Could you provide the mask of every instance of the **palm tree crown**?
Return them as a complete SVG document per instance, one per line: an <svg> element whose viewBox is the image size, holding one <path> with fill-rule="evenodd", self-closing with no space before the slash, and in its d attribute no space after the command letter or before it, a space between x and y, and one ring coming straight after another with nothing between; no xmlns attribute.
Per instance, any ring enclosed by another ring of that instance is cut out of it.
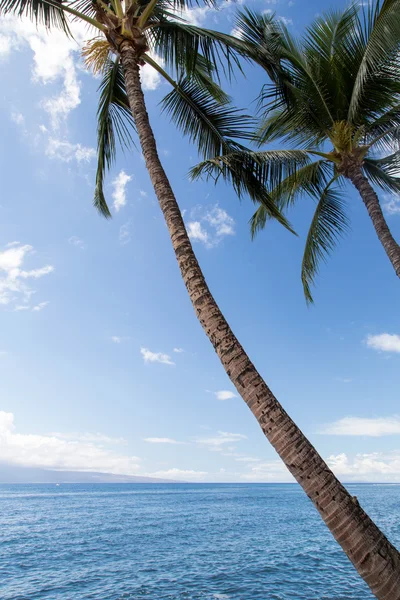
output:
<svg viewBox="0 0 400 600"><path fill-rule="evenodd" d="M229 79L234 67L241 68L235 40L225 34L200 28L188 23L180 16L184 10L192 6L191 0L52 0L0 0L0 14L11 13L30 18L48 28L61 27L70 36L70 19L85 21L96 35L88 41L82 52L87 66L97 74L102 76L98 112L98 160L94 204L105 217L111 216L103 191L104 174L116 158L116 141L127 147L133 142L135 127L126 91L126 85L120 50L124 42L128 42L135 50L140 65L148 64L156 70L172 88L162 102L162 108L182 131L196 144L201 155L207 158L240 148L237 139L249 139L252 120L230 104L230 99L219 85L221 71ZM261 202L265 202L276 218L286 225L286 220L270 202L268 194L260 190ZM205 0L205 4L214 6L214 0Z"/></svg>
<svg viewBox="0 0 400 600"><path fill-rule="evenodd" d="M347 231L346 199L341 188L344 178L350 179L362 196L379 237L399 277L400 275L400 247L393 239L385 221L376 195L370 183L392 193L400 193L399 167L400 97L400 0L385 0L366 9L354 5L343 11L333 11L315 20L301 40L295 39L281 21L246 10L238 14L237 27L248 57L265 69L271 81L263 86L260 96L262 119L256 138L259 145L279 140L287 150L250 153L258 179L268 186L270 197L281 211L302 195L309 194L317 200L317 207L308 234L302 264L302 281L307 300L312 301L311 286L318 271L318 264L333 248L339 235ZM240 161L248 160L249 152L232 152L202 163L193 170L193 175L221 175L233 181L240 176ZM263 228L271 216L266 205L260 205L251 222L252 234Z"/></svg>

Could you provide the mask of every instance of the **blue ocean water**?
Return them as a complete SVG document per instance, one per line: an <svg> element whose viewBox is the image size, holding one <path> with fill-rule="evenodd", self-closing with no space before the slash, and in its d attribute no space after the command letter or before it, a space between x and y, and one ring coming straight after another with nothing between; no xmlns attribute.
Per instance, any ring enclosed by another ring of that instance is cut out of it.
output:
<svg viewBox="0 0 400 600"><path fill-rule="evenodd" d="M154 485L132 484L84 484L36 485L0 485L0 600L141 600L368 600L373 598L325 527L308 499L297 485L261 484L178 484ZM380 485L350 485L351 491L393 542L400 547L400 486Z"/></svg>

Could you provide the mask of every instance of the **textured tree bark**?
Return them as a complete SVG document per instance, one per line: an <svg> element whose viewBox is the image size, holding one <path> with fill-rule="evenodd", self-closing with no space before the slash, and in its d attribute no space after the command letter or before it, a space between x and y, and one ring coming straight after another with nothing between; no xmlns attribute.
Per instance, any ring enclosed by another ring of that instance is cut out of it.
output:
<svg viewBox="0 0 400 600"><path fill-rule="evenodd" d="M382 211L378 197L368 180L363 174L360 166L356 164L348 169L346 174L358 191L366 207L378 237L396 273L400 278L400 246L393 237L387 224Z"/></svg>
<svg viewBox="0 0 400 600"><path fill-rule="evenodd" d="M231 330L210 292L194 253L176 200L165 172L160 161L145 104L135 52L128 42L124 42L120 48L128 97L138 133L147 169L167 225L180 270L196 314L232 382L256 418L266 436L295 478L315 505L324 521L359 573L379 600L400 600L400 554L362 509L356 498L352 497L337 479L311 444L281 406L259 374Z"/></svg>

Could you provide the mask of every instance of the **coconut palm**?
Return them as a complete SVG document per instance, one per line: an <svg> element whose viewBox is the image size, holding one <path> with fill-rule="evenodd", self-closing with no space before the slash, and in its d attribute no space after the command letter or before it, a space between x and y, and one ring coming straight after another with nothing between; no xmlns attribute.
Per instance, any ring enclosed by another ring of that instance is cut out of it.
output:
<svg viewBox="0 0 400 600"><path fill-rule="evenodd" d="M400 193L400 0L379 0L367 8L358 5L317 17L301 39L295 39L282 22L247 10L239 14L236 26L249 57L265 69L271 81L264 85L260 95L262 121L257 136L260 145L278 140L288 152L296 149L301 150L301 160L284 179L270 179L268 183L271 195L280 209L284 209L306 194L315 198L317 203L306 241L302 264L301 277L307 301L312 301L311 287L315 280L320 260L325 259L334 247L340 235L348 230L347 204L344 183L349 182L356 188L367 210L378 237L396 273L400 278L400 247L391 233L382 211L379 199L374 187L396 194ZM240 154L224 155L224 160L203 164L194 172L220 173L221 168L228 177L240 164ZM251 220L252 235L264 228L270 216L267 207L261 205ZM270 161L274 159L273 151L269 150Z"/></svg>
<svg viewBox="0 0 400 600"><path fill-rule="evenodd" d="M158 155L157 147L148 116L140 79L140 66L146 62L158 70L173 87L163 103L181 129L195 141L205 158L226 152L241 151L243 161L242 176L254 199L261 199L271 215L288 225L260 180L264 177L275 176L282 178L302 160L302 152L283 152L271 162L267 156L254 159L234 140L241 134L246 136L246 121L227 104L227 98L212 79L220 60L226 61L228 73L237 60L231 49L240 50L241 45L227 36L193 27L177 20L173 13L186 5L184 0L127 1L123 6L119 0L78 0L68 3L61 3L54 0L0 0L3 10L30 14L35 20L68 28L65 11L95 26L100 33L100 38L90 42L84 53L89 65L103 73L100 93L98 141L99 161L96 183L95 204L104 215L110 215L102 189L104 173L115 157L116 135L124 145L130 142L132 126L136 130L148 172L166 222L177 261L197 317L211 342L228 376L256 418L262 430L294 477L304 489L337 540L378 599L400 600L400 554L365 513L357 501L340 483L315 449L283 409L254 366L233 333L210 292L191 245L178 204ZM149 49L155 49L170 70L179 76L176 82L149 54ZM241 180L233 182L239 194L244 190Z"/></svg>

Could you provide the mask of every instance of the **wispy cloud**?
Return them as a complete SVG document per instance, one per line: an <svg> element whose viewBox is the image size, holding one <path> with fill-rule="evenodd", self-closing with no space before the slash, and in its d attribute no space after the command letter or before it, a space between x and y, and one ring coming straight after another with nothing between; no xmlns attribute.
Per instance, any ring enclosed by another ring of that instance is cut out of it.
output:
<svg viewBox="0 0 400 600"><path fill-rule="evenodd" d="M83 442L87 442L99 444L116 445L126 445L127 441L124 437L114 437L110 436L97 432L68 432L64 433L58 432L48 434L54 437L69 440Z"/></svg>
<svg viewBox="0 0 400 600"><path fill-rule="evenodd" d="M186 224L189 237L194 241L201 242L208 248L212 248L219 244L222 239L227 236L231 236L235 235L235 223L232 217L223 209L216 205L209 207L197 207L191 211L191 219Z"/></svg>
<svg viewBox="0 0 400 600"><path fill-rule="evenodd" d="M57 159L68 163L74 160L79 163L84 162L88 163L89 162L96 157L96 150L93 148L84 146L79 143L74 144L66 140L62 140L50 137L48 140L47 146L45 152L48 157L52 159Z"/></svg>
<svg viewBox="0 0 400 600"><path fill-rule="evenodd" d="M277 460L273 460L256 464L251 467L250 471L241 475L242 479L247 481L262 482L289 482L295 480L285 466L283 462Z"/></svg>
<svg viewBox="0 0 400 600"><path fill-rule="evenodd" d="M166 470L161 470L154 472L150 473L146 473L146 476L158 478L177 480L186 480L201 481L209 474L205 471L187 470L176 468L171 468Z"/></svg>
<svg viewBox="0 0 400 600"><path fill-rule="evenodd" d="M376 350L384 352L393 352L400 353L400 335L385 333L375 335L368 335L366 342L367 346Z"/></svg>
<svg viewBox="0 0 400 600"><path fill-rule="evenodd" d="M144 91L154 91L158 89L162 83L162 79L160 75L151 65L146 64L140 68L140 72L141 80ZM162 58L153 52L149 51L149 56L162 67L164 66L164 62Z"/></svg>
<svg viewBox="0 0 400 600"><path fill-rule="evenodd" d="M0 411L0 454L3 462L14 465L61 470L108 472L116 474L135 475L140 469L139 458L118 453L103 447L104 443L110 443L111 438L97 434L57 434L45 435L16 433L13 414Z"/></svg>
<svg viewBox="0 0 400 600"><path fill-rule="evenodd" d="M224 445L242 441L242 440L247 439L247 436L242 434L226 432L222 431L218 431L216 435L212 437L196 438L196 443L209 449L221 451Z"/></svg>
<svg viewBox="0 0 400 600"><path fill-rule="evenodd" d="M68 240L68 243L78 248L83 249L85 248L85 243L79 237L75 236L71 236Z"/></svg>
<svg viewBox="0 0 400 600"><path fill-rule="evenodd" d="M122 338L118 336L111 336L111 341L116 344L120 344L122 342Z"/></svg>
<svg viewBox="0 0 400 600"><path fill-rule="evenodd" d="M29 308L29 302L34 291L25 281L32 279L36 280L53 272L55 268L51 265L47 265L39 268L28 270L22 268L28 256L34 254L33 246L27 245L23 245L18 242L13 242L6 246L5 250L0 251L0 304L6 305L15 304L14 308L25 305ZM23 304L17 304L22 298Z"/></svg>
<svg viewBox="0 0 400 600"><path fill-rule="evenodd" d="M180 445L185 443L174 439L165 437L147 437L149 438L144 438L144 441L149 443L156 444L165 444Z"/></svg>
<svg viewBox="0 0 400 600"><path fill-rule="evenodd" d="M131 242L131 231L132 221L130 220L124 224L120 227L119 234L119 241L121 245L125 245Z"/></svg>
<svg viewBox="0 0 400 600"><path fill-rule="evenodd" d="M175 347L174 349L173 347L173 352L178 353L183 353L184 351L184 349L183 348Z"/></svg>
<svg viewBox="0 0 400 600"><path fill-rule="evenodd" d="M170 365L175 365L170 356L166 354L159 352L153 352L146 348L142 347L140 351L143 357L145 363L158 363Z"/></svg>
<svg viewBox="0 0 400 600"><path fill-rule="evenodd" d="M126 187L129 181L131 181L132 177L126 174L124 170L121 170L117 177L112 182L114 189L112 196L114 200L113 205L116 212L119 212L121 208L126 205Z"/></svg>
<svg viewBox="0 0 400 600"><path fill-rule="evenodd" d="M27 19L21 19L13 15L3 15L0 24L0 32L1 46L8 46L8 52L22 49L28 46L33 53L33 80L38 83L47 84L62 81L62 89L59 94L43 100L42 106L48 112L53 127L57 128L62 120L66 118L72 110L80 104L80 85L77 75L77 61L79 57L79 50L88 34L86 27L81 23L75 21L71 25L73 37L65 36L61 30L54 29L50 32L43 26L39 26Z"/></svg>
<svg viewBox="0 0 400 600"><path fill-rule="evenodd" d="M400 482L400 455L399 451L385 453L381 452L367 453L357 453L353 459L344 453L334 455L330 455L327 459L327 463L337 476L347 481L392 482Z"/></svg>
<svg viewBox="0 0 400 600"><path fill-rule="evenodd" d="M400 198L397 197L392 195L385 196L382 205L383 210L389 215L399 215L400 213Z"/></svg>
<svg viewBox="0 0 400 600"><path fill-rule="evenodd" d="M370 418L354 417L346 417L325 425L318 430L318 433L332 435L357 436L362 436L377 437L389 435L400 434L400 416L393 416L391 417Z"/></svg>
<svg viewBox="0 0 400 600"><path fill-rule="evenodd" d="M32 309L34 312L38 312L42 311L45 307L49 305L49 301L44 301L34 306Z"/></svg>
<svg viewBox="0 0 400 600"><path fill-rule="evenodd" d="M237 395L231 391L227 390L221 390L214 392L215 395L218 400L222 401L231 399L237 397Z"/></svg>

